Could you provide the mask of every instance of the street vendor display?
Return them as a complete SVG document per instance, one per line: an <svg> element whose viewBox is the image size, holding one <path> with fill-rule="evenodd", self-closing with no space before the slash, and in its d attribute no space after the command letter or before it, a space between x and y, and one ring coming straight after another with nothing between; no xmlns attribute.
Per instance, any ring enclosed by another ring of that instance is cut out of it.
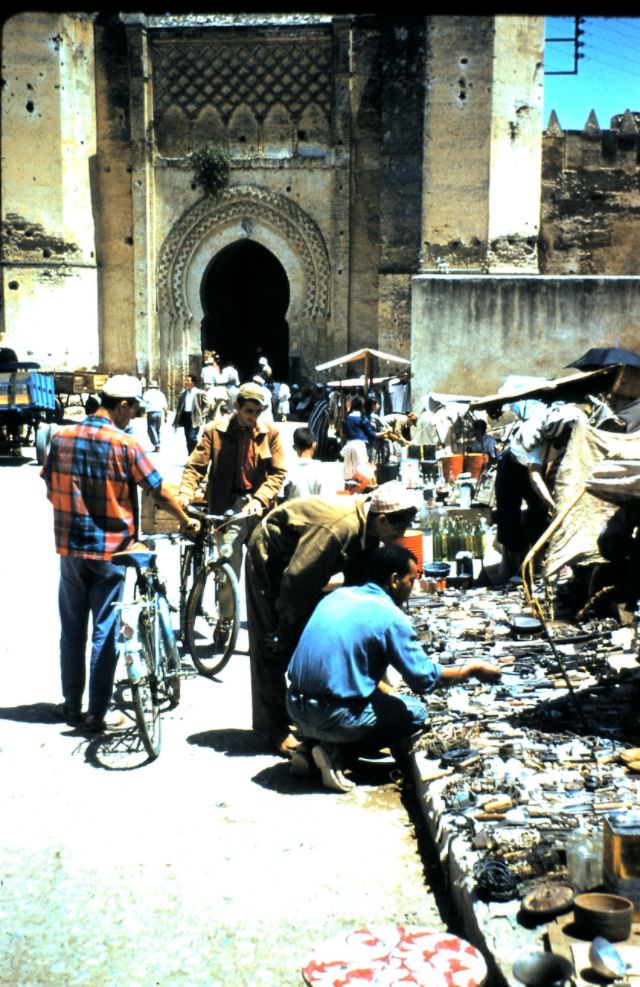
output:
<svg viewBox="0 0 640 987"><path fill-rule="evenodd" d="M640 684L637 641L633 629L608 618L574 623L559 618L550 623L551 642L539 621L532 620L530 632L522 633L518 618L525 614L521 588L508 592L477 589L463 593L453 590L412 598L411 611L424 643L443 665L481 656L498 663L503 670L500 686L489 689L483 685L450 692L439 707L436 695L430 701L431 731L421 740L414 764L421 804L449 876L450 890L466 928L481 928L485 944L508 982L516 982L516 961L539 954L564 958L579 985L588 983L589 950L593 937L576 918L586 893L600 895L599 905L613 898L628 898L640 912L640 870L631 850L631 839L639 845L640 776L631 765L638 764L640 736L637 713ZM637 926L632 926L631 934L620 941L621 952L635 949ZM546 932L553 952L544 949ZM574 691L573 698L567 686L566 675Z"/></svg>

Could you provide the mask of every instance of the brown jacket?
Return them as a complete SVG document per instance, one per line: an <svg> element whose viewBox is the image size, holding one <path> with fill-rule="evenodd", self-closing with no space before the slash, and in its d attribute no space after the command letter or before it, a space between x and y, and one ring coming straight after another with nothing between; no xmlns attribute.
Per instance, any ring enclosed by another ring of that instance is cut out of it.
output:
<svg viewBox="0 0 640 987"><path fill-rule="evenodd" d="M207 501L210 512L219 514L230 508L240 493L235 488L235 477L230 473L217 473L216 467L223 443L231 441L228 430L232 416L225 416L206 425L196 446L185 465L178 494L192 500L198 486L208 475L207 488ZM258 423L254 432L253 441L258 471L258 479L250 493L268 509L273 505L286 476L284 452L279 431L273 425Z"/></svg>
<svg viewBox="0 0 640 987"><path fill-rule="evenodd" d="M257 579L262 583L266 597L272 600L281 622L300 625L306 620L321 597L323 589L333 575L350 569L366 552L368 545L366 534L367 517L365 503L361 498L343 497L330 500L317 497L288 500L270 512L257 526L248 544L248 550Z"/></svg>

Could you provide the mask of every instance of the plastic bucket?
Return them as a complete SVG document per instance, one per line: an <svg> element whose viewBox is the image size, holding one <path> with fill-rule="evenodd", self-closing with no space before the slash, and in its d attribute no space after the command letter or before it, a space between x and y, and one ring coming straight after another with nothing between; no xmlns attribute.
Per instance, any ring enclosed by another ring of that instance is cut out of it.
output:
<svg viewBox="0 0 640 987"><path fill-rule="evenodd" d="M380 464L376 467L378 484L381 484L398 479L400 468L398 463L394 464L390 463L388 464Z"/></svg>
<svg viewBox="0 0 640 987"><path fill-rule="evenodd" d="M419 569L422 569L424 560L423 553L423 532L419 529L406 531L404 536L398 542L412 552L416 558Z"/></svg>
<svg viewBox="0 0 640 987"><path fill-rule="evenodd" d="M464 455L464 472L470 473L473 479L477 479L488 461L488 456L484 453L472 453Z"/></svg>
<svg viewBox="0 0 640 987"><path fill-rule="evenodd" d="M465 457L461 454L454 454L456 455L444 456L439 460L445 482L449 482L456 479L463 470Z"/></svg>

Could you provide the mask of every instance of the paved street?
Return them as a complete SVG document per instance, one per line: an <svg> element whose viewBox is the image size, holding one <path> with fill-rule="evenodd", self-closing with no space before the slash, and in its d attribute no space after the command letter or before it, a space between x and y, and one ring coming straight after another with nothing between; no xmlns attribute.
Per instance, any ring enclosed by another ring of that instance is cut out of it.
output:
<svg viewBox="0 0 640 987"><path fill-rule="evenodd" d="M0 983L23 987L130 987L215 985L297 987L305 956L327 936L365 924L412 922L440 929L443 924L424 878L424 863L400 786L389 780L389 763L363 764L355 792L340 796L290 776L285 762L255 749L250 728L249 674L245 630L240 635L238 652L216 682L201 679L186 664L182 704L164 719L163 753L149 764L133 729L92 739L52 718L52 706L60 701L58 656L57 557L54 552L51 513L31 448L21 460L0 459L3 606L0 648L3 676L0 716L0 775L3 787L0 853ZM182 436L167 432L158 460L167 478L175 478L185 454ZM167 574L174 573L177 548L163 546L162 562Z"/></svg>

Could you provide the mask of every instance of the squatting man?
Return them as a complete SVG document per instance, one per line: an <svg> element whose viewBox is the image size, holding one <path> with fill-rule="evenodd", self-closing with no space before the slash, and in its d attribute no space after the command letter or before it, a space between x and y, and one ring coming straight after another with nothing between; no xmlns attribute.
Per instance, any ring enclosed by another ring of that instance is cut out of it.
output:
<svg viewBox="0 0 640 987"><path fill-rule="evenodd" d="M408 549L397 542L379 546L371 556L369 580L363 585L339 588L318 603L302 633L288 667L287 710L303 744L292 754L292 772L306 775L314 765L320 770L324 786L344 793L354 786L342 768L342 757L389 747L396 760L402 763L414 743L428 726L428 710L420 696L441 685L459 684L473 678L483 682L493 682L500 678L500 667L482 660L444 667L428 658L418 639L411 617L400 609L408 600L418 573L417 559ZM388 666L393 666L415 695L406 695L387 684L385 676Z"/></svg>

